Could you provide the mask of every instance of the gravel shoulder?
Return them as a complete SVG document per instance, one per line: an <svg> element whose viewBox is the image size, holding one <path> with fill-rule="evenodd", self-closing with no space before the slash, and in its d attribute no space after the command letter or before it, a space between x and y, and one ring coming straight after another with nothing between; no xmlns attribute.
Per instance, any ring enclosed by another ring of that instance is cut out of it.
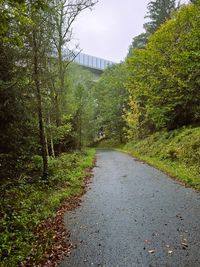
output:
<svg viewBox="0 0 200 267"><path fill-rule="evenodd" d="M83 201L80 207L70 212L66 213L65 220L66 227L70 230L72 242L78 246L73 250L70 256L65 258L59 267L86 267L90 266L113 267L141 267L180 267L200 267L200 194L189 188L184 187L161 172L125 154L119 152L108 150L97 150L97 166L94 168L92 182L88 191L83 197Z"/></svg>

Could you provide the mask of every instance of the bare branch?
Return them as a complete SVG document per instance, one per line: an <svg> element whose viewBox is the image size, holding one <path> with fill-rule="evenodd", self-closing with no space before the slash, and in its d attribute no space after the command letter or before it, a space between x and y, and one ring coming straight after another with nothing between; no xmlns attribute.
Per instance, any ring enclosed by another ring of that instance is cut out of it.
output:
<svg viewBox="0 0 200 267"><path fill-rule="evenodd" d="M74 51L71 51L72 55L72 57L67 63L65 67L66 70L69 65L70 64L74 61L77 56L83 51L81 50L75 54Z"/></svg>

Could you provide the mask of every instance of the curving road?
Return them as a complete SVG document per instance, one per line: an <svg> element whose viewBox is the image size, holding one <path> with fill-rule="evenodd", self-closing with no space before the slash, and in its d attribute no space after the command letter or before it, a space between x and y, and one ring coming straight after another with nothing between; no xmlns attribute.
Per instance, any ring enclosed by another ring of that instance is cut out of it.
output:
<svg viewBox="0 0 200 267"><path fill-rule="evenodd" d="M97 153L97 167L94 168L94 176L92 180L91 188L83 198L83 202L81 206L75 210L66 214L65 218L66 226L71 232L71 239L77 246L70 256L65 258L59 267L87 267L91 266L112 267L187 267L200 267L200 194L195 192L191 189L185 188L177 183L161 172L143 163L136 160L125 154L113 151L99 150Z"/></svg>

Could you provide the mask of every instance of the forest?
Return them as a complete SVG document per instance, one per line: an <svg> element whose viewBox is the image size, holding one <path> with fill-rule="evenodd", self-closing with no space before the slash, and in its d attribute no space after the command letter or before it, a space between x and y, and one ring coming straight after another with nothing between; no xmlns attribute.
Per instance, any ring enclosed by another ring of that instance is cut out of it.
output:
<svg viewBox="0 0 200 267"><path fill-rule="evenodd" d="M46 219L53 216L64 199L83 193L84 177L88 175L89 169L94 165L95 153L94 147L111 147L128 153L157 167L196 189L200 189L200 15L200 1L198 0L182 5L174 0L150 1L147 7L147 21L144 25L144 32L134 38L124 61L119 64L114 64L106 69L98 81L93 81L91 73L73 62L80 50L78 46L72 46L73 33L72 27L79 14L86 9L91 9L98 2L94 0L80 0L76 1L60 0L47 1L43 0L0 0L0 31L1 35L0 52L0 173L1 206L0 216L1 262L2 266L44 266L53 245L55 232L51 227L43 236L35 234L38 225Z"/></svg>

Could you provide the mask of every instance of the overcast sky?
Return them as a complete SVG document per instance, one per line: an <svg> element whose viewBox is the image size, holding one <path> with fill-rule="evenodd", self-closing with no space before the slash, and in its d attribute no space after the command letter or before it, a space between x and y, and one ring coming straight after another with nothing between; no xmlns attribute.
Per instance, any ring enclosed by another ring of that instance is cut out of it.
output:
<svg viewBox="0 0 200 267"><path fill-rule="evenodd" d="M144 17L146 13L148 0L100 0L95 6L92 11L87 10L80 14L74 25L74 34L75 42L79 44L84 53L95 56L110 60L115 62L119 62L123 60L127 54L129 45L131 44L133 37L143 32L143 25L145 21Z"/></svg>

